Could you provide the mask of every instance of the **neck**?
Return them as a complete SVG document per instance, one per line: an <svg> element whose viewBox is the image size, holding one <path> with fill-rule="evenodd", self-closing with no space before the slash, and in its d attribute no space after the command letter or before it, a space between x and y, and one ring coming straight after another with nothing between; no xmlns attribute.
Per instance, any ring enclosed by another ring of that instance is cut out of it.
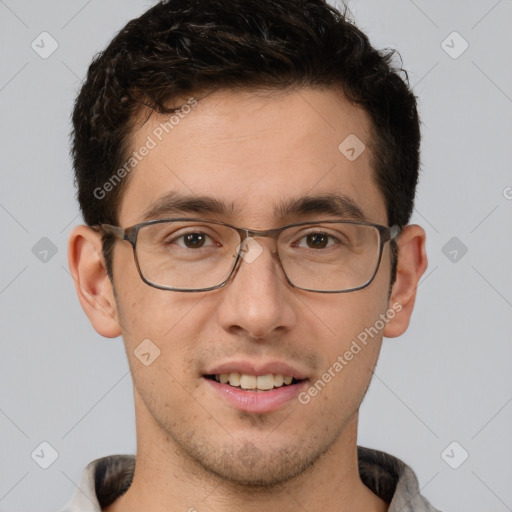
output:
<svg viewBox="0 0 512 512"><path fill-rule="evenodd" d="M137 456L133 481L127 492L102 512L133 512L143 510L155 512L219 512L232 512L241 510L245 512L278 510L282 512L305 510L384 512L388 510L387 504L363 484L359 475L357 452L357 414L350 420L332 446L307 469L293 479L275 486L250 486L232 482L211 473L190 457L154 422L141 402L140 397L136 396L137 424Z"/></svg>

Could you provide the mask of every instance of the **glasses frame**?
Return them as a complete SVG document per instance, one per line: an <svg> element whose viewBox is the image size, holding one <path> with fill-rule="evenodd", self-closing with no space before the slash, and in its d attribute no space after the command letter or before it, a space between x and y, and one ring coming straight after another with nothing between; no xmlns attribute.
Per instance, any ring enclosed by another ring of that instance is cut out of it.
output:
<svg viewBox="0 0 512 512"><path fill-rule="evenodd" d="M384 244L397 238L401 231L400 227L396 225L390 227L378 224L363 221L341 220L315 220L289 224L276 228L265 230L256 230L239 227L220 221L189 217L170 218L151 220L133 225L125 228L108 224L100 224L99 227L106 233L112 235L121 240L129 242L132 246L134 258L138 272L143 282L152 287L163 290L185 292L204 292L222 288L232 279L239 267L242 259L242 253L238 251L234 264L226 279L218 285L199 289L192 289L174 288L156 284L148 280L141 271L136 248L138 231L144 227L162 223L187 221L221 225L231 228L238 232L240 239L239 248L249 238L271 238L277 241L281 232L287 228L315 224L346 224L368 226L377 229L379 236L379 255L373 274L363 285L349 289L339 290L316 290L297 286L290 280L285 270L277 248L276 253L287 281L292 287L310 292L323 293L346 293L363 289L370 285L377 273L381 262Z"/></svg>

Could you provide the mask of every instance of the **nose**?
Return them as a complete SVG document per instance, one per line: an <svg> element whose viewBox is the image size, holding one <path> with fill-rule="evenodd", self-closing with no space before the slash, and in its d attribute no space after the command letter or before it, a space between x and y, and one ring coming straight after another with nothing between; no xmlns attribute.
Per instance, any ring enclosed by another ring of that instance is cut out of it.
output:
<svg viewBox="0 0 512 512"><path fill-rule="evenodd" d="M296 299L294 290L287 281L275 249L275 242L268 239L251 239L246 240L241 252L241 261L235 274L221 291L222 300L217 311L222 328L231 333L257 339L268 338L289 331L296 322Z"/></svg>

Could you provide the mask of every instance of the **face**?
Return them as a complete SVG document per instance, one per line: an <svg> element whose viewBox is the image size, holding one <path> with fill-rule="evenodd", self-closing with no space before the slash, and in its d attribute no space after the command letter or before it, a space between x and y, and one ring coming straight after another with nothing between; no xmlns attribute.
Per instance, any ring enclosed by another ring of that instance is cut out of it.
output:
<svg viewBox="0 0 512 512"><path fill-rule="evenodd" d="M233 482L266 485L283 482L311 467L329 449L333 450L354 433L358 409L368 386L381 344L381 332L355 349L353 343L361 332L374 325L389 308L390 252L386 243L379 269L371 285L356 292L327 294L298 290L287 283L276 255L273 239L257 239L263 251L253 262L243 260L234 278L222 289L193 293L158 290L144 283L137 272L130 243L119 241L114 245L113 270L116 306L134 382L138 435L142 440L165 439L169 458L177 453L194 465ZM150 135L157 143L132 171L120 205L119 223L123 228L146 220L146 213L158 203L152 218L187 216L221 220L240 227L263 230L294 222L323 219L353 218L351 211L334 213L320 208L310 212L283 211L282 206L304 197L336 195L351 199L369 222L388 225L384 201L375 183L370 160L369 119L364 112L350 105L338 91L302 89L291 93L219 92L203 98L159 141L155 134L169 116L153 116L134 132L130 141L133 151L145 145ZM243 390L211 379L212 375L238 373L252 377L269 374L295 377L294 384L267 391ZM216 212L196 210L176 211L161 204L162 198L173 193L181 196L214 198L224 208ZM355 134L368 148L352 162L337 148L348 135ZM161 353L150 365L143 365L133 352L147 338ZM319 380L323 382L315 394L307 392Z"/></svg>

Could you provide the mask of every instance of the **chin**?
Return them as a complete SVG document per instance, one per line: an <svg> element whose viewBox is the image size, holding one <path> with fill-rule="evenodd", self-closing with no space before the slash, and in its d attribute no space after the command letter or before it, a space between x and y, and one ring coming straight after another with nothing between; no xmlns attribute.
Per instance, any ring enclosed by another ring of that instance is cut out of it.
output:
<svg viewBox="0 0 512 512"><path fill-rule="evenodd" d="M304 442L286 446L276 447L267 442L266 446L250 441L241 441L222 448L216 448L206 451L204 444L199 451L196 447L189 446L189 454L206 472L219 478L225 483L254 490L268 490L272 488L277 488L305 473L330 447L311 446Z"/></svg>

